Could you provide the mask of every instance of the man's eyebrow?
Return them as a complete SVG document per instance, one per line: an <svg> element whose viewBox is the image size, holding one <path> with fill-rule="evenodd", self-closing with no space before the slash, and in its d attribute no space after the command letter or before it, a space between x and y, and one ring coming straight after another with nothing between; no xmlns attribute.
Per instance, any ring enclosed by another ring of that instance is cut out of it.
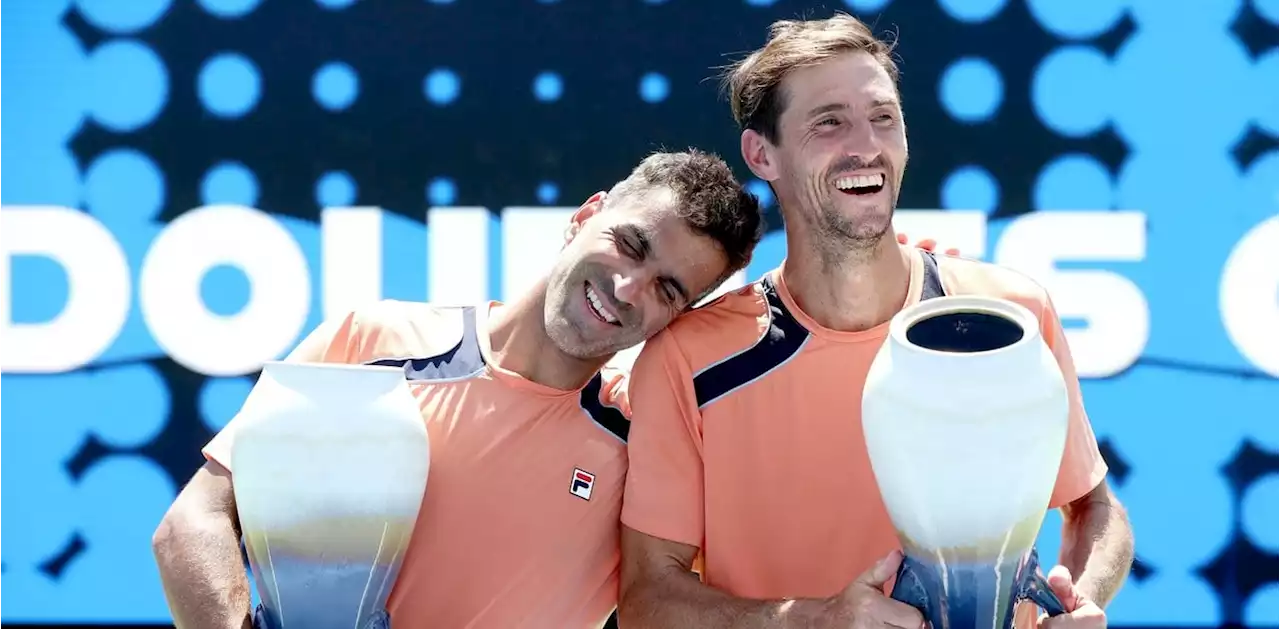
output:
<svg viewBox="0 0 1280 629"><path fill-rule="evenodd" d="M807 118L813 118L824 114L848 110L849 108L845 103L829 103L828 104L820 105L810 110L807 114ZM872 100L868 105L868 109L874 109L888 107L896 109L900 107L898 99L891 97L880 97Z"/></svg>
<svg viewBox="0 0 1280 629"><path fill-rule="evenodd" d="M889 107L896 108L900 107L900 102L895 98L889 97L875 98L870 104L870 108L875 109L873 108Z"/></svg>
<svg viewBox="0 0 1280 629"><path fill-rule="evenodd" d="M811 118L828 113L845 110L849 107L842 103L828 103L814 108L809 111L806 117Z"/></svg>

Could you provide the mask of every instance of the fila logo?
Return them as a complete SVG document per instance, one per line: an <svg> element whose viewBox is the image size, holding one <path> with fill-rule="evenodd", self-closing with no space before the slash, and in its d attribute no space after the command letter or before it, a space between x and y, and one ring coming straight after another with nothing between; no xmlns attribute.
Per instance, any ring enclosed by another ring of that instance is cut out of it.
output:
<svg viewBox="0 0 1280 629"><path fill-rule="evenodd" d="M572 494L584 500L590 500L592 490L594 483L595 475L580 469L575 468L572 479L570 490Z"/></svg>

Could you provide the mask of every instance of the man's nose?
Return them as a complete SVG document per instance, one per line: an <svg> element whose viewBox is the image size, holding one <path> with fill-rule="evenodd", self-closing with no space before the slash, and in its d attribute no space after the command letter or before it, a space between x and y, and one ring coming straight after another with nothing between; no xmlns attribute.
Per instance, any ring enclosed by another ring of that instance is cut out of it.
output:
<svg viewBox="0 0 1280 629"><path fill-rule="evenodd" d="M651 273L642 268L636 268L626 272L614 274L614 297L619 301L631 305L637 304L643 297L644 292L651 281Z"/></svg>
<svg viewBox="0 0 1280 629"><path fill-rule="evenodd" d="M848 125L842 148L846 155L858 157L864 164L869 164L876 160L880 155L881 150L870 121Z"/></svg>

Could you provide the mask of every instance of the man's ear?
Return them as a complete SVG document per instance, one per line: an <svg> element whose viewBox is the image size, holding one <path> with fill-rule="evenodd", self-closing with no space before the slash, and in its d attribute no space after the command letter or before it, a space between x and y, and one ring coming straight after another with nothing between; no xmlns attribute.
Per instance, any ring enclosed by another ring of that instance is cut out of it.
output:
<svg viewBox="0 0 1280 629"><path fill-rule="evenodd" d="M566 228L564 236L566 245L571 242L580 230L583 224L591 217L597 214L603 209L604 203L607 197L607 193L603 191L599 191L587 199L574 213L571 217L569 224Z"/></svg>
<svg viewBox="0 0 1280 629"><path fill-rule="evenodd" d="M779 177L773 156L774 146L763 135L752 129L746 129L741 133L740 144L741 152L744 160L752 172L761 179L767 182L772 182Z"/></svg>

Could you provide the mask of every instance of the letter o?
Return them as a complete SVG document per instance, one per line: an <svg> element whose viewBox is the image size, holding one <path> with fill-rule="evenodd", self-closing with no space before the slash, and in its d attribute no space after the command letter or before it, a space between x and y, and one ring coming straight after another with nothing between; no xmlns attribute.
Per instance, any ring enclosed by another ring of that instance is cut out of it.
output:
<svg viewBox="0 0 1280 629"><path fill-rule="evenodd" d="M1280 312L1277 308L1277 294L1280 278L1275 259L1275 253L1280 244L1280 217L1272 216L1248 231L1231 252L1224 266L1220 285L1219 304L1223 325L1228 336L1242 356L1259 369L1273 376L1280 375L1280 358L1277 354L1277 346L1280 341Z"/></svg>
<svg viewBox="0 0 1280 629"><path fill-rule="evenodd" d="M237 205L210 205L191 210L171 222L155 240L142 265L139 293L143 316L158 346L182 366L205 375L224 376L242 375L259 370L263 362L282 356L294 345L308 315L310 304L310 281L306 259L298 244L283 226L259 210ZM246 306L235 315L223 316L209 311L199 290L204 274L217 265L228 265L240 268L250 280L250 297Z"/></svg>

